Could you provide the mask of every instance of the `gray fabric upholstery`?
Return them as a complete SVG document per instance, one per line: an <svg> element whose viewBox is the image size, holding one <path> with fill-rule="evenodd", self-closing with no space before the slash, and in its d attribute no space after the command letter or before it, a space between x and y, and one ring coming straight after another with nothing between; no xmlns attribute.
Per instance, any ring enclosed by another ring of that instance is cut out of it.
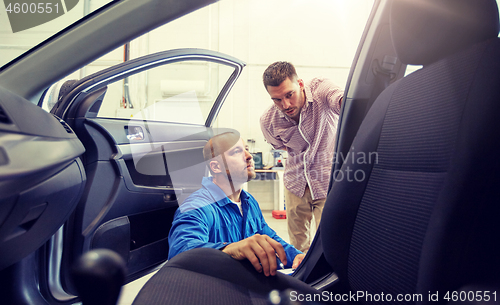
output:
<svg viewBox="0 0 500 305"><path fill-rule="evenodd" d="M268 277L255 271L254 267L247 261L238 261L219 250L208 248L201 248L183 252L173 258L147 282L134 302L133 305L160 304L266 304L269 292L273 289L284 290L288 288L305 293L315 293L314 289L290 276L279 273L275 276Z"/></svg>
<svg viewBox="0 0 500 305"><path fill-rule="evenodd" d="M500 165L495 156L500 150L500 125L491 113L500 113L500 63L500 39L494 38L427 66L389 87L375 103L358 133L351 150L356 156L376 152L378 159L368 165L346 162L342 170L354 172L360 170L367 173L367 178L359 182L341 181L334 183L323 214L321 235L326 258L338 274L345 290L360 290L372 293L421 293L425 295L430 290L458 289L476 277L478 281L494 281L492 269L498 270L500 259L489 255L480 257L477 253L491 253L496 246L487 241L500 239L500 228L495 225L494 217L500 217L500 191L492 185L500 184ZM479 244L479 240L490 245L490 250ZM489 182L476 184L483 178ZM449 229L445 223L454 223ZM480 141L489 143L486 147Z"/></svg>

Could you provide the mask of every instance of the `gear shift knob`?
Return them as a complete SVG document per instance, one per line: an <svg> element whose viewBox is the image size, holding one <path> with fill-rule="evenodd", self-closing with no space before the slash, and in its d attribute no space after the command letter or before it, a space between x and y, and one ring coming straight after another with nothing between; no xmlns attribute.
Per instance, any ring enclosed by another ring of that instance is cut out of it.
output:
<svg viewBox="0 0 500 305"><path fill-rule="evenodd" d="M74 285L78 292L82 300L83 305L115 305L118 299L120 291L125 279L126 269L126 263L119 254L107 249L96 249L83 254L74 264L72 270L72 277Z"/></svg>

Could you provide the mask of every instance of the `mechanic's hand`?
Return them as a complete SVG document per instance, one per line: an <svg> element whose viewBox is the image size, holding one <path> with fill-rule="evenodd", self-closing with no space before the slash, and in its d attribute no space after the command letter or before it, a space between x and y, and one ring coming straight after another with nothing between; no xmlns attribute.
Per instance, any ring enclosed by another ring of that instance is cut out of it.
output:
<svg viewBox="0 0 500 305"><path fill-rule="evenodd" d="M232 243L223 248L222 251L228 254L235 259L239 260L248 259L259 273L263 271L266 276L267 276L276 274L277 264L276 256L278 256L282 263L286 265L287 264L286 255L282 245L278 242L266 235L256 234L238 242Z"/></svg>
<svg viewBox="0 0 500 305"><path fill-rule="evenodd" d="M294 259L294 261L293 259L292 269L296 269L300 264L304 258L305 256L305 254L297 254Z"/></svg>

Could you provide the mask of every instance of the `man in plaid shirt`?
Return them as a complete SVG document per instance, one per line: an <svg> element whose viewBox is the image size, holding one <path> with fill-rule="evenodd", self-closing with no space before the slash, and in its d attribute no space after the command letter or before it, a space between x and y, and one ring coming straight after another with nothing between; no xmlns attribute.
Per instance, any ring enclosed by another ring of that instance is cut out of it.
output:
<svg viewBox="0 0 500 305"><path fill-rule="evenodd" d="M266 69L263 75L264 85L274 103L260 118L261 128L265 138L275 149L285 150L289 153L285 164L284 181L289 236L292 245L303 252L307 251L313 238L311 224L314 215L316 229L319 224L328 189L334 150L336 131L343 95L343 90L331 81L326 79L315 78L306 83L298 77L293 64L286 62L275 62Z"/></svg>

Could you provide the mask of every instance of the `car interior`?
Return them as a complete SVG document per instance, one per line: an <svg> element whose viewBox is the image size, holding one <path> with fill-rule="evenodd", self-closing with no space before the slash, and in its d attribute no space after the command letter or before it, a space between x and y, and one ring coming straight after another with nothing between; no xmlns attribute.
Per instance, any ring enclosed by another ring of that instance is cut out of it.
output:
<svg viewBox="0 0 500 305"><path fill-rule="evenodd" d="M334 159L329 191L320 227L303 263L290 275L263 276L248 261L237 261L218 250L199 248L182 253L168 261L168 234L177 205L198 188L201 178L208 175L200 152L208 139L219 131L212 126L226 98L246 64L233 56L198 48L169 50L137 58L62 85L55 105L49 113L37 106L51 85L83 65L150 30L213 2L202 0L177 1L125 0L112 2L0 69L0 290L6 304L116 304L121 286L158 268L158 272L144 285L133 304L311 304L327 302L439 304L467 301L471 304L497 303L500 296L500 227L496 224L500 214L499 122L500 104L500 30L498 6L496 0L376 0L351 67L340 117L335 154L349 157ZM188 63L191 74L216 73L221 81L207 91L208 106L189 124L150 121L146 110L139 119L108 119L98 116L113 88L145 73L174 73L181 63ZM422 65L421 69L405 75L407 65Z"/></svg>
<svg viewBox="0 0 500 305"><path fill-rule="evenodd" d="M441 294L440 303L446 303L446 292L458 291L471 292L497 290L499 277L498 239L500 231L495 220L499 217L498 162L494 160L498 148L499 77L500 51L498 10L495 1L394 1L391 7L389 24L393 44L398 58L402 63L423 65L422 69L390 85L377 97L360 126L349 150L359 155L377 151L376 159L362 163L348 157L333 180L321 222L320 238L325 259L336 275L336 283L327 288L339 296L361 291L373 296L382 292L395 297L400 294L419 295L424 297L409 303L431 303L429 292ZM170 260L142 289L134 304L149 304L158 302L164 304L194 303L215 304L266 304L269 291L289 289L311 295L318 294L317 290L296 278L280 274L268 278L255 272L249 263L236 261L213 249L195 249L181 254ZM364 172L368 178L352 181L338 179L342 174L347 175L349 170ZM377 303L382 300L369 298L355 299L360 303Z"/></svg>

